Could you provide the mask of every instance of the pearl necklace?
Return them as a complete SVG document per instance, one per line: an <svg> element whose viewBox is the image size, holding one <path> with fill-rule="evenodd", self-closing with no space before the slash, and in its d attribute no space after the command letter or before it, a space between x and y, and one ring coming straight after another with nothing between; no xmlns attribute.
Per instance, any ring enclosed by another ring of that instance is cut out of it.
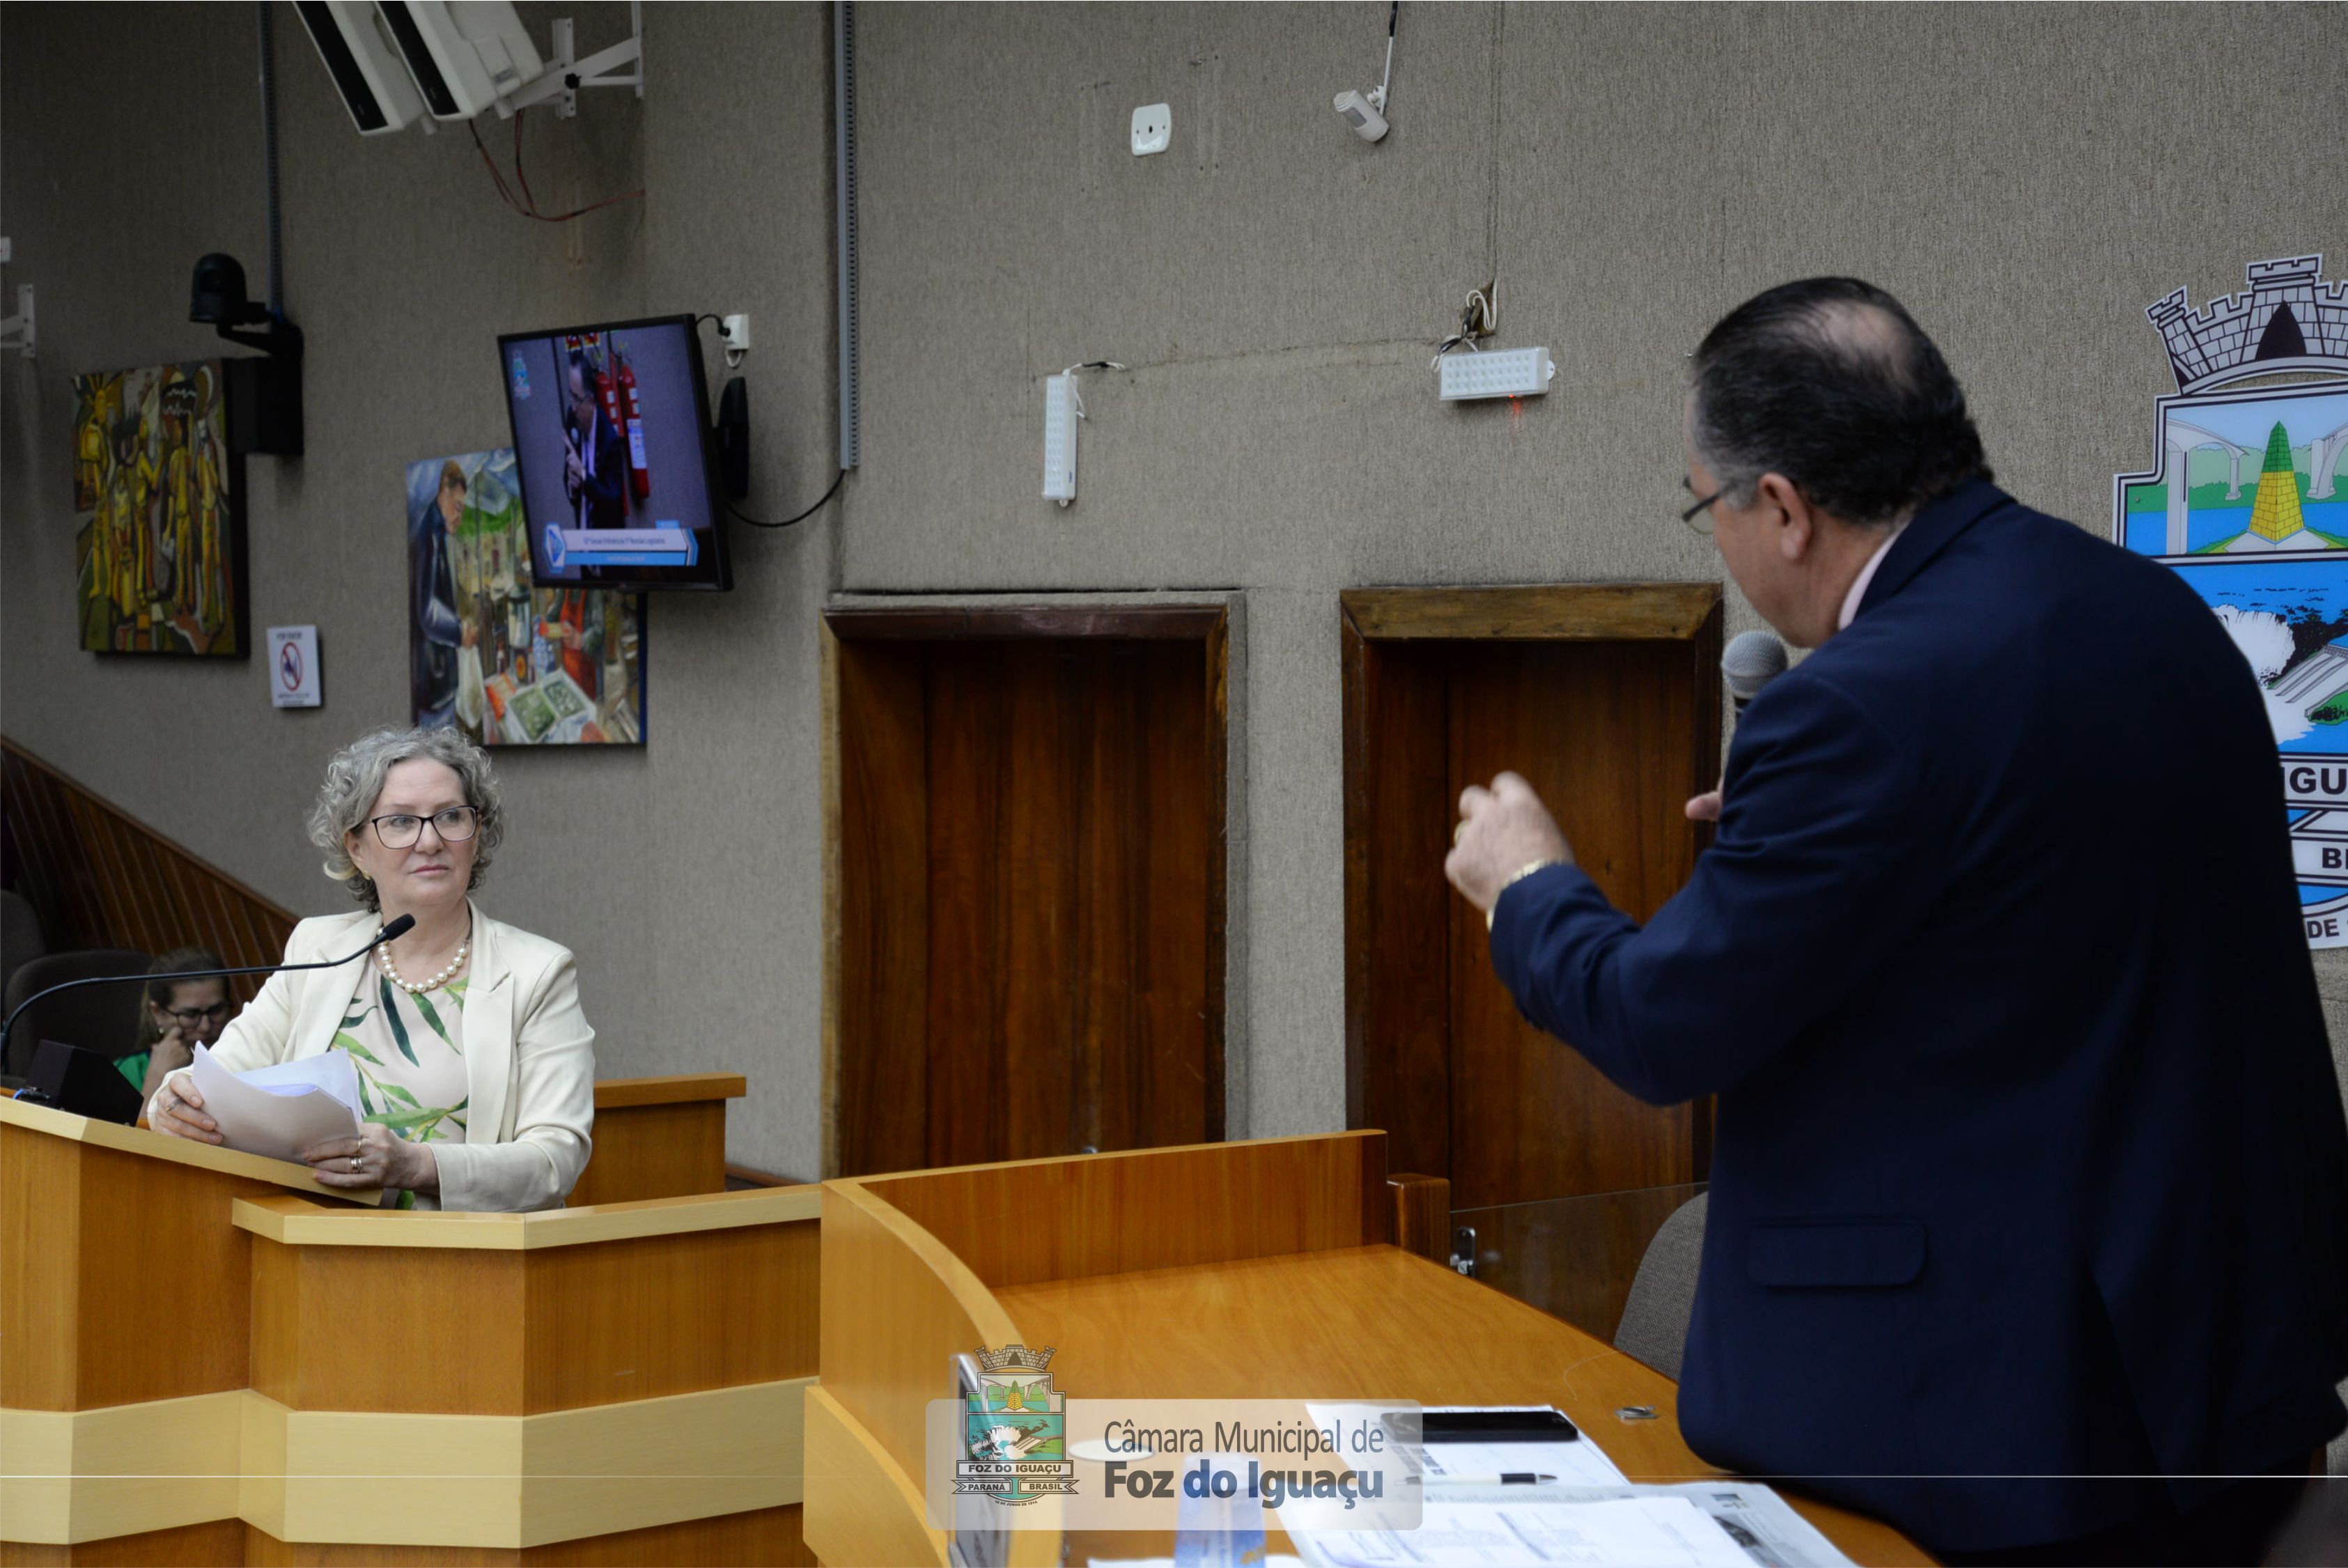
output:
<svg viewBox="0 0 2348 1568"><path fill-rule="evenodd" d="M421 995L446 984L466 962L469 946L469 931L467 938L461 943L453 958L443 969L422 982L409 982L399 975L391 957L387 944L376 950L381 970L390 981L412 995Z"/></svg>

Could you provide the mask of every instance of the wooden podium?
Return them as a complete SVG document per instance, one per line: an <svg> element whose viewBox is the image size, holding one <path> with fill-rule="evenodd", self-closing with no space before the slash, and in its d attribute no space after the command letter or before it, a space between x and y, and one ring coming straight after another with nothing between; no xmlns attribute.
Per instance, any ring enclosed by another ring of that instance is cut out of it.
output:
<svg viewBox="0 0 2348 1568"><path fill-rule="evenodd" d="M921 1483L926 1403L951 1396L950 1355L1013 1343L1055 1346L1054 1387L1077 1397L1411 1398L1428 1404L1556 1404L1636 1481L1680 1481L1716 1475L1680 1439L1672 1381L1570 1326L1391 1244L1385 1133L1371 1131L1030 1161L835 1181L823 1184L821 1381L806 1392L806 1541L829 1564L944 1564L947 1541L926 1522ZM1928 1563L1931 1561L1890 1527L1804 1498L1788 1500L1859 1563ZM1129 1533L1069 1534L1067 1561L1168 1555L1171 1541ZM1046 1567L1062 1562L1058 1532L1024 1530L1010 1534L1012 1563ZM1658 1418L1627 1422L1618 1409L1652 1406Z"/></svg>
<svg viewBox="0 0 2348 1568"><path fill-rule="evenodd" d="M392 1212L339 1201L298 1167L0 1099L0 1563L264 1564L572 1563L804 1563L798 1520L801 1398L815 1369L819 1200L815 1187L767 1188L519 1214Z"/></svg>
<svg viewBox="0 0 2348 1568"><path fill-rule="evenodd" d="M747 1079L741 1074L708 1073L599 1080L594 1087L595 1119L592 1156L568 1200L570 1207L722 1191L726 1189L726 1101L747 1094Z"/></svg>

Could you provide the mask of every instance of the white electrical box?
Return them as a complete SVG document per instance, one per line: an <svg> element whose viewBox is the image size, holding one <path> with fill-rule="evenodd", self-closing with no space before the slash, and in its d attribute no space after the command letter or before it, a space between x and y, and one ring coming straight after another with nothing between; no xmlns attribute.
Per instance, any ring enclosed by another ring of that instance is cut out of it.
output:
<svg viewBox="0 0 2348 1568"><path fill-rule="evenodd" d="M1466 400L1503 397L1543 396L1556 372L1548 348L1537 346L1520 349L1477 352L1457 351L1443 355L1438 361L1442 400Z"/></svg>
<svg viewBox="0 0 2348 1568"><path fill-rule="evenodd" d="M1042 496L1066 504L1076 497L1076 425L1075 377L1069 373L1047 377L1045 385L1044 468Z"/></svg>
<svg viewBox="0 0 2348 1568"><path fill-rule="evenodd" d="M1165 152L1170 142L1170 105L1164 103L1138 107L1133 112L1131 122L1131 151L1137 157Z"/></svg>

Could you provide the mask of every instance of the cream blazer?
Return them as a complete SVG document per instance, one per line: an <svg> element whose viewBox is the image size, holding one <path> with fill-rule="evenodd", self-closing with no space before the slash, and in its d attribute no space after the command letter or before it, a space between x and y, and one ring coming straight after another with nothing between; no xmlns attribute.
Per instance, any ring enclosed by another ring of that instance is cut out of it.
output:
<svg viewBox="0 0 2348 1568"><path fill-rule="evenodd" d="M593 1032L581 1012L572 954L552 942L484 916L475 907L469 986L461 1011L469 1098L464 1141L432 1144L441 1182L438 1203L419 1192L418 1206L476 1211L526 1211L561 1207L589 1159L593 1112ZM252 1005L228 1025L211 1052L222 1066L240 1072L325 1052L331 1045L356 982L353 965L272 975ZM287 943L285 963L304 963L347 954L364 944L379 925L376 914L359 912L301 921Z"/></svg>

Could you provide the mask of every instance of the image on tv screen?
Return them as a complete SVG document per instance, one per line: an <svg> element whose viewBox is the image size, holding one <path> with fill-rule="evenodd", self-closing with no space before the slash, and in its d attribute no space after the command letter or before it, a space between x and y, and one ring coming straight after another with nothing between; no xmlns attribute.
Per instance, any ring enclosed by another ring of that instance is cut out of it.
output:
<svg viewBox="0 0 2348 1568"><path fill-rule="evenodd" d="M706 396L692 316L501 336L499 346L530 552L531 577L537 585L639 589L730 587L723 519L716 501L708 457Z"/></svg>

